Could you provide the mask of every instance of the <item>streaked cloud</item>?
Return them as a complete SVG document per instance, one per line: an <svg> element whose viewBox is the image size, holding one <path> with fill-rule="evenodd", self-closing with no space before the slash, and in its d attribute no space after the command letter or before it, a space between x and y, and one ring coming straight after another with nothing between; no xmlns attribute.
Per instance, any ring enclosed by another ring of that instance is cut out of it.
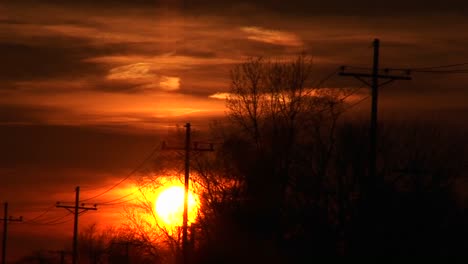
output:
<svg viewBox="0 0 468 264"><path fill-rule="evenodd" d="M168 91L173 91L179 89L180 83L180 78L176 77L163 76L160 81L159 84L162 89Z"/></svg>
<svg viewBox="0 0 468 264"><path fill-rule="evenodd" d="M167 53L156 56L145 56L133 55L123 56L119 55L111 56L103 56L84 59L84 62L92 63L111 64L131 64L136 61L140 61L137 67L142 68L147 67L150 63L153 70L168 70L189 69L198 66L239 63L243 58L236 59L232 58L216 58L218 57L211 58L183 56L172 53ZM122 69L126 71L126 68Z"/></svg>
<svg viewBox="0 0 468 264"><path fill-rule="evenodd" d="M151 63L135 63L133 64L127 65L114 68L110 70L108 75L107 76L108 79L114 79L118 80L125 79L123 80L132 79L150 79L155 77L155 74L154 74L150 72L151 67Z"/></svg>
<svg viewBox="0 0 468 264"><path fill-rule="evenodd" d="M224 100L228 98L231 94L226 92L217 92L208 96L210 98L216 99L220 99Z"/></svg>
<svg viewBox="0 0 468 264"><path fill-rule="evenodd" d="M242 27L241 30L247 34L247 38L251 40L268 43L277 45L290 46L301 46L304 44L299 37L293 33L275 30L272 30L259 27Z"/></svg>

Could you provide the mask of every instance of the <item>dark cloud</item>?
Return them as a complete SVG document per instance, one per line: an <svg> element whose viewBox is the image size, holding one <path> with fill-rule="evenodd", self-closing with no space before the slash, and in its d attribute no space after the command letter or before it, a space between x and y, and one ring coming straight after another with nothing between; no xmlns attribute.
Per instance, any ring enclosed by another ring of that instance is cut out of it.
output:
<svg viewBox="0 0 468 264"><path fill-rule="evenodd" d="M217 53L215 51L211 50L207 50L191 49L183 48L181 49L176 51L174 55L183 56L195 57L202 58L215 58L217 57Z"/></svg>
<svg viewBox="0 0 468 264"><path fill-rule="evenodd" d="M321 1L299 0L286 1L278 0L264 0L248 1L228 0L224 1L206 0L196 0L188 1L180 0L176 1L164 0L103 0L99 1L87 0L77 1L45 0L20 0L14 2L25 4L52 4L60 6L90 6L94 8L103 7L116 8L135 7L160 7L171 8L182 11L201 13L224 13L228 12L232 13L250 10L277 12L286 15L300 15L304 16L323 15L352 15L385 16L399 14L439 14L443 12L466 14L468 5L466 1L462 0L433 1L417 0L413 1L397 0L383 2L368 0L361 0L349 1L339 0Z"/></svg>
<svg viewBox="0 0 468 264"><path fill-rule="evenodd" d="M21 126L3 125L0 134L0 145L3 150L0 159L0 167L4 169L11 168L73 168L85 170L104 171L114 171L125 170L134 166L157 143L155 135L148 135L127 133L125 134L88 127L41 125L29 125ZM49 178L60 177L56 175L50 175Z"/></svg>
<svg viewBox="0 0 468 264"><path fill-rule="evenodd" d="M3 105L2 105L0 107L0 125L9 124L42 124L44 121L44 116L47 116L57 112L58 111L65 111L65 109L54 108L50 107L28 106Z"/></svg>
<svg viewBox="0 0 468 264"><path fill-rule="evenodd" d="M20 25L31 24L31 23L20 20L14 19L0 19L0 24L11 25Z"/></svg>
<svg viewBox="0 0 468 264"><path fill-rule="evenodd" d="M57 37L49 37L45 38L31 38L30 44L20 43L16 43L0 42L0 56L2 59L2 64L0 64L0 79L2 83L0 89L10 89L22 87L24 81L52 80L66 80L71 81L70 86L74 85L73 80L83 80L89 83L80 89L91 89L112 92L124 92L129 93L142 92L141 84L128 81L109 81L104 78L110 69L109 66L85 61L86 59L94 57L114 55L124 56L128 54L133 55L146 54L158 55L161 51L156 48L156 45L147 43L113 43L97 45L89 43L86 39L79 38ZM64 91L68 90L73 91L68 87L57 87L44 83L41 88L36 84L33 92L46 93L53 93L58 89ZM62 83L66 86L66 82Z"/></svg>
<svg viewBox="0 0 468 264"><path fill-rule="evenodd" d="M85 44L83 40L72 38L48 38L46 42L44 39L31 39L29 44L10 43L4 42L0 43L0 57L2 57L2 64L0 64L0 80L24 80L43 79L61 77L66 77L70 78L98 72L101 70L95 65L81 61L91 54L98 52L89 50L89 46Z"/></svg>

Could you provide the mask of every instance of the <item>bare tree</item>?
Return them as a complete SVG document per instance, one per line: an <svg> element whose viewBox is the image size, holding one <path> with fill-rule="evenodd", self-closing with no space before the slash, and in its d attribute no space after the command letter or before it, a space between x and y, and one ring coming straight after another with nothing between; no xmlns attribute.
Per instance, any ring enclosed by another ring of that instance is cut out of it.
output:
<svg viewBox="0 0 468 264"><path fill-rule="evenodd" d="M329 170L335 147L335 136L337 121L343 111L344 99L349 91L342 89L326 89L314 86L312 78L312 58L302 54L291 60L273 60L262 58L254 58L234 67L231 73L231 89L227 100L228 116L232 122L223 127L217 126L216 131L222 131L222 145L218 147L215 155L209 160L198 161L195 167L204 190L205 207L203 220L219 223L219 218L238 222L232 224L248 230L238 231L250 234L261 234L270 241L281 243L288 236L294 236L296 230L307 228L310 224L299 216L312 207L327 211L330 203L326 201L334 183ZM292 220L291 215L298 216ZM213 233L218 230L212 228Z"/></svg>

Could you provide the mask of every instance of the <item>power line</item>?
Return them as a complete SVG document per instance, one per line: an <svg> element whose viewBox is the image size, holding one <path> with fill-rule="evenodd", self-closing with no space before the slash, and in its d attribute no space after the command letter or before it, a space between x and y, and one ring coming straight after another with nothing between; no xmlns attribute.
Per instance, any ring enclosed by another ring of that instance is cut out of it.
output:
<svg viewBox="0 0 468 264"><path fill-rule="evenodd" d="M350 105L344 109L344 113L345 112L358 105L372 96L369 95L364 97L363 98L356 102Z"/></svg>
<svg viewBox="0 0 468 264"><path fill-rule="evenodd" d="M342 102L348 98L353 95L358 91L364 87L364 85L361 86L356 88L348 94L347 94L338 100L340 100Z"/></svg>
<svg viewBox="0 0 468 264"><path fill-rule="evenodd" d="M445 69L448 68L459 67L464 66L468 66L468 63L460 63L456 64L453 64L443 65L424 67L419 67L397 68L387 68L381 69L386 72L391 71L400 71L410 73L414 72L423 73L468 73L468 69ZM367 67L346 66L347 68L365 70L371 70L371 68ZM437 69L441 69L442 70L437 70Z"/></svg>
<svg viewBox="0 0 468 264"><path fill-rule="evenodd" d="M464 62L466 63L451 64L447 65L434 66L428 67L411 68L409 69L416 70L429 70L443 68L448 68L455 67L464 66L468 65L468 62Z"/></svg>
<svg viewBox="0 0 468 264"><path fill-rule="evenodd" d="M34 221L40 218L48 213L54 208L55 208L55 204L52 204L51 206L47 208L41 213L35 217L31 219L27 220L26 220L22 223L36 222Z"/></svg>
<svg viewBox="0 0 468 264"><path fill-rule="evenodd" d="M138 189L128 194L122 196L118 198L107 201L101 202L97 202L94 204L101 205L114 204L114 202L116 202L126 198L137 193L137 192L141 191L142 188L145 187L150 184L154 182L155 181L149 181L144 184L138 187ZM131 199L127 201L135 200L135 198ZM120 203L115 203L118 204Z"/></svg>
<svg viewBox="0 0 468 264"><path fill-rule="evenodd" d="M131 193L115 199L103 202L96 202L96 204L101 205L111 204L112 203L117 202L130 196L133 195L140 190L140 189Z"/></svg>
<svg viewBox="0 0 468 264"><path fill-rule="evenodd" d="M41 225L57 225L69 222L73 219L71 218L70 218L64 221L60 221L62 220L73 214L70 212L68 212L68 213L64 215L53 219L49 219L48 221L43 223L37 222L28 222L24 224Z"/></svg>
<svg viewBox="0 0 468 264"><path fill-rule="evenodd" d="M468 73L468 69L463 69L461 70L413 70L410 72L423 73L434 73L447 74L464 73Z"/></svg>
<svg viewBox="0 0 468 264"><path fill-rule="evenodd" d="M45 223L41 223L44 225L53 225L58 223L62 220L66 218L71 215L72 215L72 212L68 212L68 213L60 217ZM71 219L71 218L67 220L67 222L73 219Z"/></svg>
<svg viewBox="0 0 468 264"><path fill-rule="evenodd" d="M70 212L64 215L60 216L51 217L47 219L43 219L38 221L36 220L29 220L22 223L23 224L41 225L46 224L52 223L56 221L62 220L63 219L67 216L71 214Z"/></svg>
<svg viewBox="0 0 468 264"><path fill-rule="evenodd" d="M97 205L102 206L111 206L125 204L132 201L136 200L136 198L132 198L132 199L125 200L120 202L108 203L97 203Z"/></svg>
<svg viewBox="0 0 468 264"><path fill-rule="evenodd" d="M101 193L86 199L81 200L82 202L97 198L109 192L121 184L128 179L134 174L139 171L150 158L155 154L158 149L158 147L155 147L147 157L133 170L124 178L117 183L112 186Z"/></svg>
<svg viewBox="0 0 468 264"><path fill-rule="evenodd" d="M132 201L137 199L135 198L129 199L125 201L119 202L117 202L128 197L135 194L140 191L145 187L155 182L153 181L149 181L143 184L144 185L139 186L137 190L125 195L118 198L107 201L101 202L97 202L94 204L99 205L114 205L123 204ZM179 174L182 172L180 171L174 174ZM207 144L212 144L210 143L204 143Z"/></svg>
<svg viewBox="0 0 468 264"><path fill-rule="evenodd" d="M327 81L333 77L340 71L340 67L337 67L334 71L327 75L322 79L315 85L314 86L315 88L319 88Z"/></svg>

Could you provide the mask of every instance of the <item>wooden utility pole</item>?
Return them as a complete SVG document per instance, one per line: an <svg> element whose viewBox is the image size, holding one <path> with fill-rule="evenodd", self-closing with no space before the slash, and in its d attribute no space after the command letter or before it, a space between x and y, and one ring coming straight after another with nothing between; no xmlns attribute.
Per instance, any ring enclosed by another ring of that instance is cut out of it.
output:
<svg viewBox="0 0 468 264"><path fill-rule="evenodd" d="M51 253L55 254L59 254L60 258L60 264L65 264L65 255L68 254L69 254L69 253L63 250L59 250L57 251L48 251Z"/></svg>
<svg viewBox="0 0 468 264"><path fill-rule="evenodd" d="M5 264L6 262L6 253L7 235L8 223L11 222L21 222L23 218L21 216L18 218L13 218L12 216L8 216L8 204L6 201L4 204L4 216L1 220L4 222L3 231L2 253L2 262L0 263Z"/></svg>
<svg viewBox="0 0 468 264"><path fill-rule="evenodd" d="M60 251L60 264L65 264L65 251L61 250L63 251Z"/></svg>
<svg viewBox="0 0 468 264"><path fill-rule="evenodd" d="M74 205L63 205L62 206L60 202L57 202L56 207L60 208L64 208L70 212L74 214L74 222L73 239L72 260L72 264L77 264L78 262L78 216L82 213L89 210L97 210L96 205L93 206L95 207L87 207L83 204L82 203L80 207L79 200L80 188L78 185L75 190L75 201Z"/></svg>
<svg viewBox="0 0 468 264"><path fill-rule="evenodd" d="M185 129L186 127L185 147L181 148L167 147L165 142L163 142L162 149L165 150L185 150L185 170L184 185L185 189L184 196L183 224L182 227L183 231L182 238L182 244L183 264L189 264L189 253L188 246L189 248L188 233L188 206L189 186L190 164L190 151L214 151L213 144L209 143L209 148L201 148L196 142L192 147L191 136L191 124L186 122Z"/></svg>
<svg viewBox="0 0 468 264"><path fill-rule="evenodd" d="M189 256L188 255L188 206L189 184L190 162L190 156L191 134L191 127L190 123L187 123L185 127L186 127L185 151L185 170L184 185L185 189L184 193L184 197L183 220L183 252L184 264L190 263L188 261Z"/></svg>
<svg viewBox="0 0 468 264"><path fill-rule="evenodd" d="M373 57L373 62L372 73L355 73L345 72L345 66L342 66L342 71L338 74L344 76L349 76L354 77L371 87L371 95L372 99L371 104L371 113L369 143L369 169L368 182L372 185L367 187L375 188L383 185L383 179L377 179L377 131L378 109L378 88L396 80L411 80L411 77L407 76L402 76L383 74L379 74L379 53L380 43L379 39L375 39L373 43L374 52ZM380 84L379 83L379 79L383 79L388 80ZM371 78L371 83L367 82L364 78Z"/></svg>
<svg viewBox="0 0 468 264"><path fill-rule="evenodd" d="M126 264L130 264L131 263L130 252L130 246L140 246L143 244L139 242L138 243L130 241L124 241L122 242L113 242L111 243L111 247L113 247L113 245L119 245L124 246L125 250L125 262Z"/></svg>

